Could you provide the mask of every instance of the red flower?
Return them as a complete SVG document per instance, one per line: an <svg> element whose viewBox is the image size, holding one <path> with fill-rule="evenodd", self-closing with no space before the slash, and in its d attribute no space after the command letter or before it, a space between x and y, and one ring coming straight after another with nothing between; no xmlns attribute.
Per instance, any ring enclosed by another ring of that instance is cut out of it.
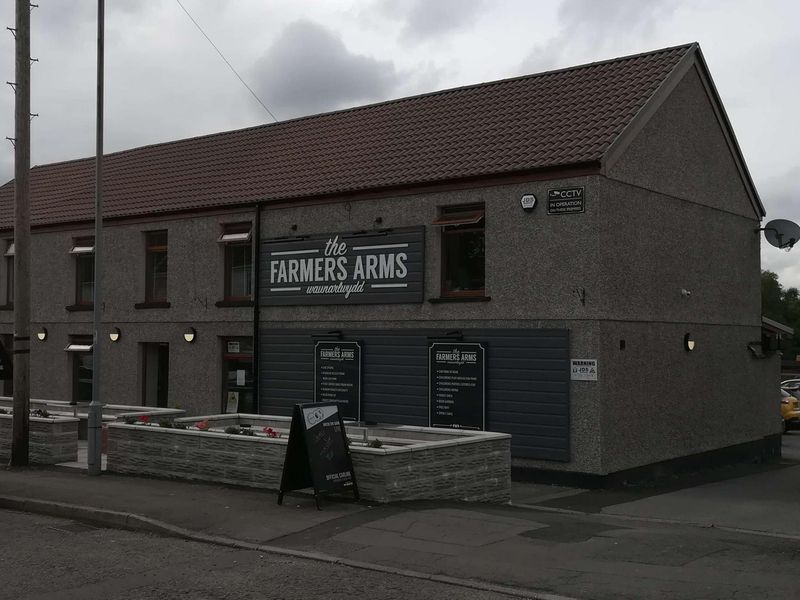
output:
<svg viewBox="0 0 800 600"><path fill-rule="evenodd" d="M207 420L200 421L195 424L195 427L200 430L204 431L208 430L210 426L208 420L206 419Z"/></svg>
<svg viewBox="0 0 800 600"><path fill-rule="evenodd" d="M149 423L150 421L150 416L148 415L142 415L138 416L138 421L141 423Z"/></svg>
<svg viewBox="0 0 800 600"><path fill-rule="evenodd" d="M262 430L266 435L273 438L277 438L279 435L279 433L271 428L272 427L264 427Z"/></svg>

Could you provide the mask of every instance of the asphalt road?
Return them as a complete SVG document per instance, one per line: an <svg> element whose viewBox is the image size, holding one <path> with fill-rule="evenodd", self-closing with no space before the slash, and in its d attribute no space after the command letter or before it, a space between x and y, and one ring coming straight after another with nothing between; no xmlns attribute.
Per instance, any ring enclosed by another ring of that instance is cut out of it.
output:
<svg viewBox="0 0 800 600"><path fill-rule="evenodd" d="M452 599L507 600L509 596L394 575L383 574L313 561L289 558L145 534L98 528L72 521L0 510L0 599L5 600L157 600L185 598L195 600L218 599L280 599L327 600L339 598L442 600Z"/></svg>

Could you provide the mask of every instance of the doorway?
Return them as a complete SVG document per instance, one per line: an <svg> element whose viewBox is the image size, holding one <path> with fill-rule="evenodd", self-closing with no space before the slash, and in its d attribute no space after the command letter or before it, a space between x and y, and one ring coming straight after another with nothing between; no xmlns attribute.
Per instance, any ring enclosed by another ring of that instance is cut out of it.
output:
<svg viewBox="0 0 800 600"><path fill-rule="evenodd" d="M2 382L2 395L10 397L13 396L13 361L12 357L13 349L13 336L9 334L2 334L0 337L0 379Z"/></svg>
<svg viewBox="0 0 800 600"><path fill-rule="evenodd" d="M147 406L164 408L168 407L169 343L143 343L143 372L142 376L143 386L143 405Z"/></svg>

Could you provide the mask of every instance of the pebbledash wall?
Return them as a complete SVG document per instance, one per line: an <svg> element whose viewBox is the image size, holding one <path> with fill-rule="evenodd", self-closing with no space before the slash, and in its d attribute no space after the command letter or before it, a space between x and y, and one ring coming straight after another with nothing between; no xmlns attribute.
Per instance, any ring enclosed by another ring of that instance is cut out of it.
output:
<svg viewBox="0 0 800 600"><path fill-rule="evenodd" d="M167 343L169 356L167 406L182 408L190 415L221 411L223 337L253 337L253 308L244 306L216 306L224 297L224 246L217 241L225 224L253 221L255 210L251 209L219 211L208 214L113 221L104 225L104 301L102 343L102 382L104 403L138 406L143 404L143 343ZM93 236L93 226L89 224L83 227L34 228L32 238L32 265L31 394L34 398L71 401L73 390L72 353L64 351L73 336L92 336L92 311L67 310L75 301L76 275L75 257L69 253L76 238ZM135 308L145 297L145 231L168 230L167 308ZM13 330L13 310L2 310L0 314L0 333L10 335ZM197 333L193 343L187 343L182 336L187 327L193 327ZM108 333L116 327L121 331L119 341L111 342ZM46 340L39 341L35 334L43 328L47 330ZM6 276L3 270L1 294L5 297Z"/></svg>
<svg viewBox="0 0 800 600"><path fill-rule="evenodd" d="M280 207L265 206L262 216L259 335L260 411L287 415L293 401L312 401L313 340L336 329L343 339L363 341L363 416L368 420L427 425L428 381L426 339L456 330L468 341L487 341L487 430L512 433L512 456L517 466L601 475L733 446L780 447L771 382L777 381L777 360L758 360L747 344L760 341L759 216L751 203L717 112L696 70L691 68L623 152L603 167L604 174L529 181L505 185L476 184L431 193L405 193L367 199L346 198ZM265 305L262 291L270 285L269 254L274 239L416 227L424 227L424 301L398 304ZM432 224L443 207L477 204L485 205L486 302L440 302L440 228ZM547 214L548 190L583 186L585 213ZM598 381L570 381L570 357L598 360ZM528 193L539 199L533 212L522 211L519 200ZM392 365L402 366L405 381L393 378ZM696 342L693 352L685 349L686 334ZM514 350L529 368L514 363Z"/></svg>

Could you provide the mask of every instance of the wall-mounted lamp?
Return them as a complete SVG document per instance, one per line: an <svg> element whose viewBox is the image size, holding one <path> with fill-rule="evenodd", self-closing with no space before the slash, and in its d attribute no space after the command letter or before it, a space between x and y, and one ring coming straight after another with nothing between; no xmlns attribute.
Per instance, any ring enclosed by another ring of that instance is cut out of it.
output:
<svg viewBox="0 0 800 600"><path fill-rule="evenodd" d="M112 342L116 342L120 339L121 333L120 329L116 327L114 327L109 333L109 338Z"/></svg>
<svg viewBox="0 0 800 600"><path fill-rule="evenodd" d="M42 327L38 332L37 330L36 336L39 341L45 341L47 337L48 333L46 328Z"/></svg>
<svg viewBox="0 0 800 600"><path fill-rule="evenodd" d="M193 343L196 337L196 330L192 327L188 327L185 331L183 335L185 341L189 343Z"/></svg>
<svg viewBox="0 0 800 600"><path fill-rule="evenodd" d="M692 351L695 349L696 343L691 334L687 332L684 337L684 349L687 351Z"/></svg>

